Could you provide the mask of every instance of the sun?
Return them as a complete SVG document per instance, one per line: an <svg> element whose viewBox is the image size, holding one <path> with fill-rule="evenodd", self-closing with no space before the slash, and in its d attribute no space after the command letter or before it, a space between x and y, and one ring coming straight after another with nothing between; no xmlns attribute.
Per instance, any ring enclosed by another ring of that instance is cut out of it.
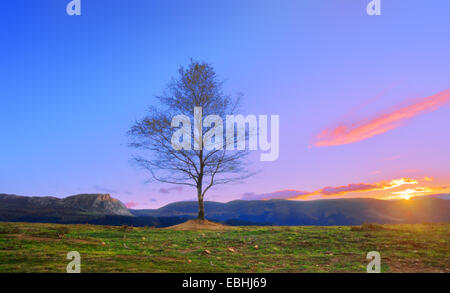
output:
<svg viewBox="0 0 450 293"><path fill-rule="evenodd" d="M394 194L396 198L401 199L408 200L412 197L417 195L418 191L413 189L408 189L401 191L397 192L393 192L393 196Z"/></svg>
<svg viewBox="0 0 450 293"><path fill-rule="evenodd" d="M411 195L405 194L401 195L398 197L405 199L405 200L409 200L411 197Z"/></svg>

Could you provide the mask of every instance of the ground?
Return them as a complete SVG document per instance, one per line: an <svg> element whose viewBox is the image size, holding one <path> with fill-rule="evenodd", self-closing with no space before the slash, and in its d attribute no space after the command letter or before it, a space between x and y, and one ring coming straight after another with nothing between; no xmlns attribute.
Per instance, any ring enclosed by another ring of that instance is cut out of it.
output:
<svg viewBox="0 0 450 293"><path fill-rule="evenodd" d="M65 272L69 261L65 259L69 251L78 251L81 256L81 272L239 272L356 272L365 273L368 262L365 257L369 251L378 251L381 255L382 272L450 272L450 224L376 225L323 227L311 226L287 227L234 227L230 229L202 230L180 230L168 229L82 225L70 225L0 222L0 272Z"/></svg>

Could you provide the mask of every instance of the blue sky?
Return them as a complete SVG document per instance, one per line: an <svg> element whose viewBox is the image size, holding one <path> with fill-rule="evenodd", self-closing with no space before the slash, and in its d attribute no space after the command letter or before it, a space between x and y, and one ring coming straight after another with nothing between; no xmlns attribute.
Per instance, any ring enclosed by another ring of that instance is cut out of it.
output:
<svg viewBox="0 0 450 293"><path fill-rule="evenodd" d="M130 165L129 160L133 151L126 147L126 132L135 120L143 116L147 107L156 102L154 96L160 94L179 66L187 64L191 58L210 62L225 81L225 90L230 93L245 92L245 110L250 114L280 114L280 159L273 163L254 163L263 171L245 184L235 185L212 191L208 199L223 201L240 198L244 192L265 193L288 188L299 190L314 191L326 186L337 186L362 182L375 182L403 177L434 177L436 186L450 183L450 139L445 131L449 124L449 108L445 107L413 119L404 126L381 135L349 145L319 148L311 147L311 138L336 123L377 114L410 99L430 96L449 88L450 64L450 26L448 1L406 1L382 0L382 16L368 16L364 10L369 0L285 1L158 1L82 0L82 17L68 17L64 9L69 0L15 1L2 2L0 62L0 131L2 135L0 150L0 192L17 194L65 196L83 192L107 192L125 202L135 202L141 207L155 207L176 200L193 199L195 192L188 190L164 193L158 191L169 186L145 182L148 175Z"/></svg>

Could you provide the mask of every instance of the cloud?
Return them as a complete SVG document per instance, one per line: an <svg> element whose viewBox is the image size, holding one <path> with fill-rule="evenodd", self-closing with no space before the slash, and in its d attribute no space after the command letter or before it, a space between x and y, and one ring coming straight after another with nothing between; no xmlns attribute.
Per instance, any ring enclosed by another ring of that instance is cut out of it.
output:
<svg viewBox="0 0 450 293"><path fill-rule="evenodd" d="M354 183L346 185L334 187L328 186L312 192L288 189L269 193L260 194L256 194L252 192L245 193L241 198L243 200L258 200L281 199L297 200L302 199L307 199L312 196L317 195L323 197L341 196L349 193L362 192L385 190L395 188L403 185L414 184L418 184L417 180L405 177L399 179L395 179L388 181L382 181L374 183Z"/></svg>
<svg viewBox="0 0 450 293"><path fill-rule="evenodd" d="M382 161L391 161L396 160L402 158L402 155L397 155L388 157L382 159Z"/></svg>
<svg viewBox="0 0 450 293"><path fill-rule="evenodd" d="M325 187L319 190L314 192L313 194L318 194L326 196L331 196L345 194L351 192L357 192L368 191L372 190L377 189L377 185L360 183L358 184L349 184L344 186L332 187Z"/></svg>
<svg viewBox="0 0 450 293"><path fill-rule="evenodd" d="M93 188L94 189L97 191L111 194L117 194L118 192L119 191L103 187L96 185L94 185Z"/></svg>
<svg viewBox="0 0 450 293"><path fill-rule="evenodd" d="M391 197L385 194L383 195L386 199L403 198L419 195L428 195L434 192L441 192L449 190L450 186L420 186L413 188L409 188L401 190L395 189L402 186L406 187L419 184L418 180L406 177L401 177L403 178L381 181L373 183L354 183L335 187L329 186L310 192L288 189L269 193L259 194L252 192L245 193L241 198L243 200L263 200L276 199L299 200L308 200L313 196L318 196L319 198L334 197L339 198L351 193L382 191L392 189L396 190L395 192L391 192ZM433 177L425 176L422 183L431 181ZM378 196L371 195L368 197L376 197Z"/></svg>
<svg viewBox="0 0 450 293"><path fill-rule="evenodd" d="M389 181L384 181L376 183L370 184L363 183L355 184L349 184L345 186L333 187L326 187L322 189L314 192L317 194L328 196L332 196L345 194L351 192L363 192L377 190L384 190L393 188L398 187L405 184L415 184L419 183L416 180L408 178L402 178L400 179L396 179Z"/></svg>
<svg viewBox="0 0 450 293"><path fill-rule="evenodd" d="M279 199L284 199L292 197L299 195L309 194L309 192L294 190L286 189L288 190L275 191L275 192L260 194L256 194L252 192L250 192L244 193L241 199L244 200L258 200Z"/></svg>
<svg viewBox="0 0 450 293"><path fill-rule="evenodd" d="M450 187L450 186L426 186L422 187L410 188L396 192L392 192L393 197L392 195L391 199L399 199L397 198L410 199L411 197L422 196L431 195L435 195L437 191L438 192L448 191Z"/></svg>
<svg viewBox="0 0 450 293"><path fill-rule="evenodd" d="M407 184L418 184L417 180L405 177L402 178L389 181L382 181L374 183L354 183L342 186L332 187L326 187L307 194L299 195L289 198L293 200L298 199L305 199L313 195L319 195L327 197L344 195L348 193L361 192L375 191L384 190L395 188Z"/></svg>
<svg viewBox="0 0 450 293"><path fill-rule="evenodd" d="M161 188L159 189L159 193L167 194L172 192L173 191L181 192L183 189L183 187L181 186L174 186L176 187L165 188Z"/></svg>
<svg viewBox="0 0 450 293"><path fill-rule="evenodd" d="M125 203L126 207L130 209L134 208L140 205L140 203L136 202L129 202Z"/></svg>
<svg viewBox="0 0 450 293"><path fill-rule="evenodd" d="M429 97L419 99L410 105L401 107L395 110L385 113L381 113L371 120L354 122L350 125L340 125L331 129L326 129L316 136L314 140L314 145L318 147L329 146L333 146L354 143L381 134L401 126L408 120L414 117L424 113L433 111L444 105L450 101L450 90L446 90Z"/></svg>

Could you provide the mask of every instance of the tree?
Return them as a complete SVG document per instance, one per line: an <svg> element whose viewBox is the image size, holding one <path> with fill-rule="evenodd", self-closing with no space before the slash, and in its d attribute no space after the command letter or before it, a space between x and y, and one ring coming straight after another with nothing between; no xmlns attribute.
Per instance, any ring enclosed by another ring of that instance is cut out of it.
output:
<svg viewBox="0 0 450 293"><path fill-rule="evenodd" d="M139 166L149 171L153 180L165 183L190 186L196 189L199 209L198 219L205 219L204 201L205 193L214 186L243 180L252 174L247 171L245 158L248 154L248 150L229 150L228 145L237 143L238 137L228 140L224 138L223 132L219 134L223 127L222 123L205 123L209 127L203 127L201 119L193 113L201 107L202 117L214 115L224 121L227 115L234 115L240 104L242 94L234 98L223 93L222 88L223 83L219 80L213 68L210 64L191 61L187 68L180 67L177 78L173 78L167 87L163 95L155 97L159 100L159 107L150 107L147 116L140 120L136 121L128 133L130 140L130 146L146 152L146 156L134 156L133 161ZM180 121L174 125L172 119L178 115L184 115L188 117L188 121ZM183 148L181 148L178 139L174 143L173 138L175 129L183 139ZM204 144L204 141L214 141L214 150ZM246 130L244 140L248 140L248 130ZM173 129L181 124L183 128ZM194 148L189 148L193 141ZM193 123L194 127L189 126Z"/></svg>

